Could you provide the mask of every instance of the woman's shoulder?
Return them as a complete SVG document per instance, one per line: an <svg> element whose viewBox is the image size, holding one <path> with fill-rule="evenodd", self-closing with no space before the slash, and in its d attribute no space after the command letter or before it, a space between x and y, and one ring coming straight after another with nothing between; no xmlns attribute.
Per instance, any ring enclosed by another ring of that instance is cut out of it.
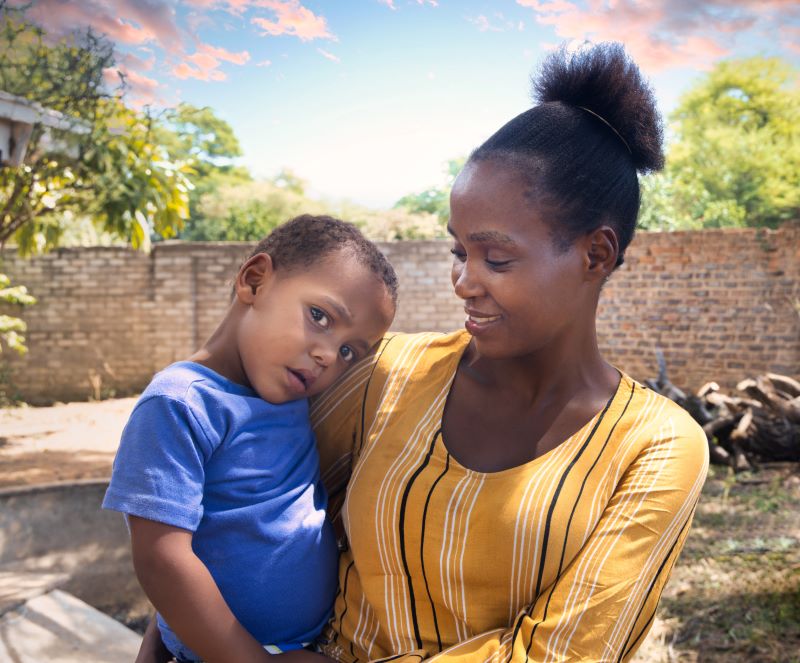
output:
<svg viewBox="0 0 800 663"><path fill-rule="evenodd" d="M406 333L400 332L387 334L381 342L376 353L378 364L385 366L399 361L404 364L421 361L427 362L434 362L461 354L471 338L464 329L449 333L437 332Z"/></svg>
<svg viewBox="0 0 800 663"><path fill-rule="evenodd" d="M673 401L645 386L624 374L623 379L630 387L630 400L625 417L627 424L624 428L629 435L636 435L643 449L668 449L677 455L696 459L700 466L707 464L708 444L705 432L686 410Z"/></svg>

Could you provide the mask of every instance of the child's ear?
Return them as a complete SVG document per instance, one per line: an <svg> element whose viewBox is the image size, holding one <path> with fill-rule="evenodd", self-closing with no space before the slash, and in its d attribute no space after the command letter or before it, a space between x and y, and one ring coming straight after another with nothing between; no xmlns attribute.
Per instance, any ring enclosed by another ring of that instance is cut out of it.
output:
<svg viewBox="0 0 800 663"><path fill-rule="evenodd" d="M247 260L238 272L235 284L236 297L243 303L248 305L253 303L257 294L258 288L268 283L274 275L274 266L270 255L266 253L258 253Z"/></svg>

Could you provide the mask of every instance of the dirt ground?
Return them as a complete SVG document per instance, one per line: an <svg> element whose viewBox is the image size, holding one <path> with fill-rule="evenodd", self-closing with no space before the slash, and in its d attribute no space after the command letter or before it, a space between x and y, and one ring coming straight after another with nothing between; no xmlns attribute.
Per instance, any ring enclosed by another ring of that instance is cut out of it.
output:
<svg viewBox="0 0 800 663"><path fill-rule="evenodd" d="M735 475L726 469L712 466L687 543L666 587L652 631L636 658L636 663L769 663L800 663L800 464L769 464L757 472ZM136 401L132 398L90 403L74 403L46 408L22 408L0 409L0 488L61 480L108 477L122 428Z"/></svg>
<svg viewBox="0 0 800 663"><path fill-rule="evenodd" d="M23 407L0 409L0 488L66 480L108 477L123 427L135 403L135 397L97 402L63 404L44 408Z"/></svg>

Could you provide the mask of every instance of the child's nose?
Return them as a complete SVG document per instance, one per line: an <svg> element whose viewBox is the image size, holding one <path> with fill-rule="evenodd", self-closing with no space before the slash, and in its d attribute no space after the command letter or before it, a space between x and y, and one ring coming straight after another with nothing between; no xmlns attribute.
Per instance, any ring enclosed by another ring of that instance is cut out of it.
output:
<svg viewBox="0 0 800 663"><path fill-rule="evenodd" d="M337 352L337 348L329 344L319 344L312 349L312 356L316 363L324 367L331 365L336 360Z"/></svg>

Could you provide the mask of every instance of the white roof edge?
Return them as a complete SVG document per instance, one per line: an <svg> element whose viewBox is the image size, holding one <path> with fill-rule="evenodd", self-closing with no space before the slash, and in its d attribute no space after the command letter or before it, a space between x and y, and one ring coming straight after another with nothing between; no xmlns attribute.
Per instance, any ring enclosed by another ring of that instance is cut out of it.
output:
<svg viewBox="0 0 800 663"><path fill-rule="evenodd" d="M14 122L29 124L42 124L47 127L62 130L68 130L80 134L88 133L90 129L88 124L84 121L66 116L60 112L42 107L41 104L26 99L0 90L0 119L8 119Z"/></svg>

